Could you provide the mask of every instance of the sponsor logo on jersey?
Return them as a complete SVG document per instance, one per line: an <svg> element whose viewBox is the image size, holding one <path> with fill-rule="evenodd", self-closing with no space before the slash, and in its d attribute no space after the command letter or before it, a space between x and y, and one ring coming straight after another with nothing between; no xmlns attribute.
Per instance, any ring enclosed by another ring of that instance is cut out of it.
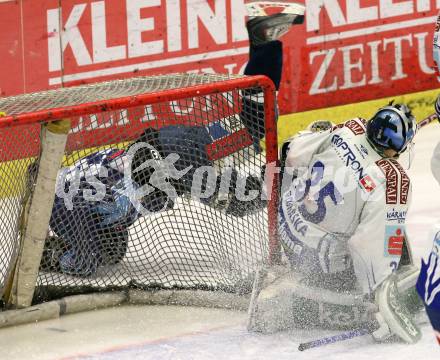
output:
<svg viewBox="0 0 440 360"><path fill-rule="evenodd" d="M287 197L284 209L287 213L288 218L284 220L288 223L290 229L295 232L304 237L306 236L308 230L308 226L304 221L301 215L297 210L296 203L294 202L292 197Z"/></svg>
<svg viewBox="0 0 440 360"><path fill-rule="evenodd" d="M370 155L369 154L368 150L367 149L366 147L361 144L360 147L362 153L366 156Z"/></svg>
<svg viewBox="0 0 440 360"><path fill-rule="evenodd" d="M356 120L354 119L352 120L350 120L345 123L345 127L346 127L352 131L354 135L361 135L365 133L365 127Z"/></svg>
<svg viewBox="0 0 440 360"><path fill-rule="evenodd" d="M385 256L402 256L403 246L405 239L404 226L386 226L385 231Z"/></svg>
<svg viewBox="0 0 440 360"><path fill-rule="evenodd" d="M367 149L364 145L360 144L361 145L354 144L354 146L363 159L366 159L369 155L369 153Z"/></svg>
<svg viewBox="0 0 440 360"><path fill-rule="evenodd" d="M333 132L339 129L346 127L353 132L354 135L361 135L365 133L366 131L365 129L366 121L362 119L353 119L344 123L335 125L332 129L331 132Z"/></svg>
<svg viewBox="0 0 440 360"><path fill-rule="evenodd" d="M397 170L393 167L389 161L385 159L380 160L375 163L380 167L386 178L386 203L392 205L397 204L398 196L398 174Z"/></svg>
<svg viewBox="0 0 440 360"><path fill-rule="evenodd" d="M336 148L339 156L344 162L345 166L351 169L357 177L357 181L360 187L368 193L373 191L377 187L373 180L369 175L365 173L364 167L362 165L358 160L356 155L341 135L335 134L332 138L332 143Z"/></svg>
<svg viewBox="0 0 440 360"><path fill-rule="evenodd" d="M299 255L302 253L303 247L303 243L297 238L292 233L289 226L286 221L282 208L280 206L279 211L280 218L279 227L279 235L282 243L292 250L294 254Z"/></svg>
<svg viewBox="0 0 440 360"><path fill-rule="evenodd" d="M400 185L400 203L403 204L407 204L410 186L410 180L408 176L402 167L397 161L393 160L390 160L400 173L401 180Z"/></svg>
<svg viewBox="0 0 440 360"><path fill-rule="evenodd" d="M369 155L369 153L367 149L362 144L358 145L359 144L354 144L354 146L362 158L362 159L366 159Z"/></svg>
<svg viewBox="0 0 440 360"><path fill-rule="evenodd" d="M363 188L368 192L372 192L376 187L376 185L372 179L369 175L367 175L360 179L360 183Z"/></svg>
<svg viewBox="0 0 440 360"><path fill-rule="evenodd" d="M323 303L319 303L319 325L333 328L351 326L357 326L368 321L369 319L368 313L360 307L356 306L346 306L331 304Z"/></svg>
<svg viewBox="0 0 440 360"><path fill-rule="evenodd" d="M387 212L386 216L386 220L389 221L395 221L399 223L404 223L406 218L407 211L401 211L395 210L393 207L392 211Z"/></svg>

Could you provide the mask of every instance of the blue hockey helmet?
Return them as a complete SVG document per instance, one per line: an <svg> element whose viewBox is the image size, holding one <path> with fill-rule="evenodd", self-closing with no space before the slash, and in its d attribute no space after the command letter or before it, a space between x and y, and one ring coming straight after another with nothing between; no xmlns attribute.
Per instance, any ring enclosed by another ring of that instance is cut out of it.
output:
<svg viewBox="0 0 440 360"><path fill-rule="evenodd" d="M380 108L374 116L367 122L367 138L370 143L380 155L383 155L384 151L391 148L399 154L403 153L412 141L417 131L417 124L415 118L412 114L410 109L404 104L395 104L391 103L387 106Z"/></svg>

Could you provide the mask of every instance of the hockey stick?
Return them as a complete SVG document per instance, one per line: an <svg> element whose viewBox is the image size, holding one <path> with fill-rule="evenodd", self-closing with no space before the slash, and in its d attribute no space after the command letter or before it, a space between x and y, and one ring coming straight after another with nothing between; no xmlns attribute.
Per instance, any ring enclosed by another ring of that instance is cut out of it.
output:
<svg viewBox="0 0 440 360"><path fill-rule="evenodd" d="M348 331L348 332L340 334L334 336L326 337L316 340L308 342L302 343L299 346L297 350L302 351L334 343L351 339L357 337L363 336L371 333L371 331L367 329L358 329L356 330Z"/></svg>
<svg viewBox="0 0 440 360"><path fill-rule="evenodd" d="M440 120L435 112L434 114L432 114L427 117L419 122L417 126L419 130L429 124L436 120Z"/></svg>
<svg viewBox="0 0 440 360"><path fill-rule="evenodd" d="M256 271L253 286L250 302L248 309L248 316L247 327L248 331L252 331L254 327L255 323L257 307L257 299L263 287L263 283L267 275L267 268L263 267Z"/></svg>
<svg viewBox="0 0 440 360"><path fill-rule="evenodd" d="M345 332L337 335L326 337L308 342L302 343L298 346L298 351L303 351L314 348L332 344L343 341L371 334L374 330L363 328L357 329ZM416 323L420 326L427 324L430 321L423 316L416 317Z"/></svg>

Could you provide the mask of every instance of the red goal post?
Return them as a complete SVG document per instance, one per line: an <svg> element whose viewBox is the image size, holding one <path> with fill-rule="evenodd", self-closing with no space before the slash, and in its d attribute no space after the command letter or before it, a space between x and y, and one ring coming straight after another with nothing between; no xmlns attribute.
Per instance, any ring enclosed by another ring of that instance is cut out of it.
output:
<svg viewBox="0 0 440 360"><path fill-rule="evenodd" d="M266 181L269 200L266 208L249 215L233 216L183 195L172 209L139 219L129 228L127 249L121 262L112 266L102 266L90 276L75 276L58 271L41 271L40 265L54 205L55 189L60 169L74 166L86 156L102 150L124 149L148 127L162 131L166 128L217 128L222 130L206 147L207 157L220 169L231 164L244 174L255 174L267 164L278 165L275 89L271 81L263 76L248 77L204 74L174 74L165 76L141 77L45 91L0 99L0 111L6 114L0 118L0 248L0 294L9 305L17 307L28 307L34 299L44 299L46 289L56 290L60 293L80 293L84 291L133 287L145 289L152 287L238 291L249 286L253 271L263 262L275 262L280 255L277 234L278 188L276 173L266 174L266 180L274 175L274 181ZM77 220L74 231L79 232L88 219ZM29 168L37 168L34 181L29 182ZM73 216L63 220L67 224L75 220ZM66 251L71 250L72 244L67 242Z"/></svg>

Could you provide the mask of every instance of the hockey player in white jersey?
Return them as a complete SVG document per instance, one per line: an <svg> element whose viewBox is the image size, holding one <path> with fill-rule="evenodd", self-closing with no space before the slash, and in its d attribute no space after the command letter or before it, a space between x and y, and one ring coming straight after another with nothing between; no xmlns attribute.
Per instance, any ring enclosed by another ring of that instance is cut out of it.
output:
<svg viewBox="0 0 440 360"><path fill-rule="evenodd" d="M303 272L329 274L354 270L356 279L364 293L371 293L398 267L403 248L405 232L404 223L410 200L410 180L396 158L405 151L415 135L416 123L409 109L403 104L384 106L368 122L359 118L351 120L328 131L297 136L286 143L285 170L293 172L297 177L296 181L283 193L280 212L281 218L280 232L288 255L293 267Z"/></svg>
<svg viewBox="0 0 440 360"><path fill-rule="evenodd" d="M293 137L283 145L281 157L283 172L279 217L279 234L290 269L273 267L264 278L265 269L257 273L249 314L249 329L258 331L271 332L291 326L342 328L369 327L375 339L381 341L397 338L409 343L417 342L421 335L410 314L415 293L414 288L418 271L412 264L410 248L405 235L405 219L411 198L411 186L409 177L397 160L411 145L417 129L416 121L406 105L390 103L377 111L370 120L356 118L323 132L306 132ZM279 26L270 22L270 15L257 17L260 28L267 28L265 34L277 33L267 29ZM261 40L259 46L266 44Z"/></svg>
<svg viewBox="0 0 440 360"><path fill-rule="evenodd" d="M411 316L408 306L414 299L413 289L418 271L412 265L409 245L405 236L405 219L411 197L410 179L396 159L410 146L417 128L415 120L408 108L404 104L389 105L382 108L368 121L356 118L323 132L299 134L283 145L284 174L280 209L279 235L290 266L290 271L282 276L270 274L263 289L250 312L250 329L262 331L274 331L293 326L314 326L345 329L368 326L376 340L382 341L397 337L409 343L417 342L421 335Z"/></svg>
<svg viewBox="0 0 440 360"><path fill-rule="evenodd" d="M425 305L426 311L434 328L436 337L440 345L440 223L434 226L432 233L433 243L432 250L428 257L426 263L423 259L419 278L417 284L417 290ZM434 178L440 183L440 141L436 147L431 162L431 168ZM435 103L435 109L440 122L440 95Z"/></svg>

